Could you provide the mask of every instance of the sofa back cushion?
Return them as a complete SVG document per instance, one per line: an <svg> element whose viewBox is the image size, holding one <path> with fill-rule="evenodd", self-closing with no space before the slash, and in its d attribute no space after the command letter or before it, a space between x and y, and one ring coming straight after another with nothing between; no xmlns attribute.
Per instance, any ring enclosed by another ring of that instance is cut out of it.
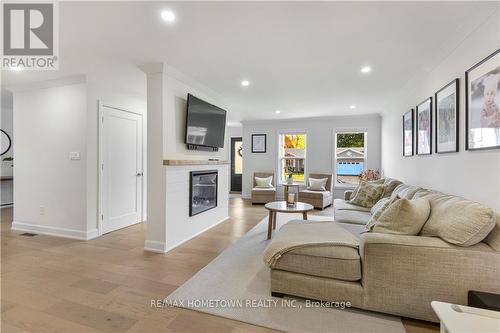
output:
<svg viewBox="0 0 500 333"><path fill-rule="evenodd" d="M459 197L445 194L438 192L432 192L421 197L430 200L431 208L431 213L428 220L421 231L421 236L437 236L450 243L462 246L470 246L480 242L485 239L495 226L496 218L492 209L475 202Z"/></svg>
<svg viewBox="0 0 500 333"><path fill-rule="evenodd" d="M425 198L421 198L410 200L404 198L396 200L387 207L381 214L376 221L372 229L373 232L406 235L418 235L428 218L431 210L429 201Z"/></svg>
<svg viewBox="0 0 500 333"><path fill-rule="evenodd" d="M496 213L496 224L493 229L484 241L486 243L497 252L500 252L500 213Z"/></svg>
<svg viewBox="0 0 500 333"><path fill-rule="evenodd" d="M404 184L399 184L393 191L391 195L391 198L398 197L408 199L412 199L415 193L421 189L420 187Z"/></svg>
<svg viewBox="0 0 500 333"><path fill-rule="evenodd" d="M387 198L391 197L392 194L396 187L403 183L402 182L396 179L390 178L385 178L384 183L384 191L383 198Z"/></svg>

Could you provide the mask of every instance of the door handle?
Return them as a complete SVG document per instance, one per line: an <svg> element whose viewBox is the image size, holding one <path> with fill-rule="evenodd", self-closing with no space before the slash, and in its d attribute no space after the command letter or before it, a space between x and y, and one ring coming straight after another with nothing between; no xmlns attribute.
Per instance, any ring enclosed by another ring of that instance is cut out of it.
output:
<svg viewBox="0 0 500 333"><path fill-rule="evenodd" d="M141 173L137 173L137 177L139 177L143 176L143 175L142 171Z"/></svg>

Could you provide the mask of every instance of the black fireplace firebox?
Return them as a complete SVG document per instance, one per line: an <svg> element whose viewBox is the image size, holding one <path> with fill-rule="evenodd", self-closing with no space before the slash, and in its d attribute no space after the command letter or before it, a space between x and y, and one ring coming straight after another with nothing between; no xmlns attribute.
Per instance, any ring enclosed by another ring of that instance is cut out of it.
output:
<svg viewBox="0 0 500 333"><path fill-rule="evenodd" d="M217 207L218 174L218 170L209 170L205 171L194 171L190 172L190 199L189 216L193 216L214 208Z"/></svg>

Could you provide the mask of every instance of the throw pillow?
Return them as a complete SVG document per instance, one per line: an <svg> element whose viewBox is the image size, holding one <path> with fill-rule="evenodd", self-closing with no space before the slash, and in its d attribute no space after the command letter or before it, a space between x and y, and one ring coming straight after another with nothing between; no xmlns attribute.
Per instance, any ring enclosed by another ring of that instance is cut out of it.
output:
<svg viewBox="0 0 500 333"><path fill-rule="evenodd" d="M380 180L370 181L360 180L359 184L358 185L353 191L351 195L351 199L355 197L357 194L360 188L361 184L365 183L376 184L384 184L385 179L378 179Z"/></svg>
<svg viewBox="0 0 500 333"><path fill-rule="evenodd" d="M263 178L259 177L255 177L255 179L256 187L263 188L271 188L273 187L272 182L273 176L271 176L269 177Z"/></svg>
<svg viewBox="0 0 500 333"><path fill-rule="evenodd" d="M372 216L367 224L366 223L365 230L367 231L371 231L371 230L379 218L386 209L397 200L400 198L398 197L394 197L396 198L383 198L381 199L372 207L371 212Z"/></svg>
<svg viewBox="0 0 500 333"><path fill-rule="evenodd" d="M360 185L358 190L354 197L349 201L352 204L368 208L370 208L380 199L384 192L384 184L376 184L368 182L362 182Z"/></svg>
<svg viewBox="0 0 500 333"><path fill-rule="evenodd" d="M465 247L473 245L480 242L487 237L487 236L495 226L496 220L493 210L476 202L471 201L460 197L435 192L423 197L429 200L431 205L431 213L429 218L422 230L421 235L426 236L437 236L450 243Z"/></svg>
<svg viewBox="0 0 500 333"><path fill-rule="evenodd" d="M313 178L309 178L309 188L307 189L314 191L326 191L326 186L328 179L328 178L317 179Z"/></svg>
<svg viewBox="0 0 500 333"><path fill-rule="evenodd" d="M410 200L404 198L398 199L382 212L372 229L374 231L372 232L405 235L418 235L420 231L428 219L431 209L429 201L424 198Z"/></svg>

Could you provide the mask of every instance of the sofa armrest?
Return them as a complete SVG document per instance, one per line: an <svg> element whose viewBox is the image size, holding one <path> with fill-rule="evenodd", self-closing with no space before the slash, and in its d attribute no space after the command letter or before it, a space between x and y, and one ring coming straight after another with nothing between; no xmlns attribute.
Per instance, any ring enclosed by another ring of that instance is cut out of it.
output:
<svg viewBox="0 0 500 333"><path fill-rule="evenodd" d="M469 290L477 290L496 293L500 293L500 283L498 279L500 275L500 253L496 252L485 243L479 243L470 247L461 247L450 244L436 237L408 236L374 233L364 233L360 239L360 254L362 262L362 282L365 293L365 304L368 309L427 320L436 321L437 319L429 303L434 300L460 304L467 304L467 294Z"/></svg>
<svg viewBox="0 0 500 333"><path fill-rule="evenodd" d="M344 200L349 201L351 198L351 196L354 191L352 190L348 190L344 191Z"/></svg>

